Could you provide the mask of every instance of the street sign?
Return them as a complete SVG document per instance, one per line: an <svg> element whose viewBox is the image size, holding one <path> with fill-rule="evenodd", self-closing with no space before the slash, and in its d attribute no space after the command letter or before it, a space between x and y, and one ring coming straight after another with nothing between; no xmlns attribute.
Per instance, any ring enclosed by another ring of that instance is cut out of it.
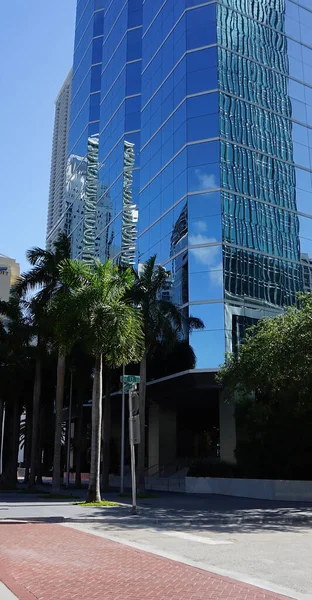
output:
<svg viewBox="0 0 312 600"><path fill-rule="evenodd" d="M140 376L130 375L125 375L120 377L120 381L124 383L129 384L140 383Z"/></svg>

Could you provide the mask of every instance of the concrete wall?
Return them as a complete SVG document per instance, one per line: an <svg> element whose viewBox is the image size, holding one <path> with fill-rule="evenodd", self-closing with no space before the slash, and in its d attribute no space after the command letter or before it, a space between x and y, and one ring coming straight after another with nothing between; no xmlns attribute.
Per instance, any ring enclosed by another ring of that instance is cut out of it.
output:
<svg viewBox="0 0 312 600"><path fill-rule="evenodd" d="M145 480L146 490L155 491L172 492L176 492L185 493L185 478L165 477L146 477ZM109 478L109 483L111 487L120 488L120 476L110 475ZM131 478L128 474L124 479L124 485L125 489L131 489Z"/></svg>
<svg viewBox="0 0 312 600"><path fill-rule="evenodd" d="M312 481L291 481L239 479L225 478L198 478L186 477L185 492L191 494L195 493L202 494L217 494L231 496L270 500L289 501L312 501Z"/></svg>

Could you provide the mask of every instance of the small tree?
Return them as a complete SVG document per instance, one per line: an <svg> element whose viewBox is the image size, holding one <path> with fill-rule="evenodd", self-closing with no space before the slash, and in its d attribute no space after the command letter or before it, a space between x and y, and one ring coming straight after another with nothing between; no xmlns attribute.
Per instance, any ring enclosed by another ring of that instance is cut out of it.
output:
<svg viewBox="0 0 312 600"><path fill-rule="evenodd" d="M71 289L71 295L60 297L58 302L59 328L65 323L71 332L67 339L65 347L69 348L78 336L84 341L86 348L94 358L95 362L92 398L92 425L90 478L87 498L87 502L100 501L100 467L101 445L102 401L102 379L103 361L109 367L115 367L139 360L143 352L142 341L142 325L139 311L126 298L126 294L132 286L134 281L134 275L130 269L121 270L110 261L103 265L97 261L91 266L67 260L62 265L60 271L62 281Z"/></svg>
<svg viewBox="0 0 312 600"><path fill-rule="evenodd" d="M247 332L245 341L239 348L237 354L229 355L217 377L218 381L225 387L225 395L236 399L236 415L238 424L245 435L238 441L236 456L248 475L269 476L282 478L302 473L309 463L311 470L312 452L311 433L312 419L311 388L312 384L312 294L299 296L299 305L288 309L274 318L265 318Z"/></svg>

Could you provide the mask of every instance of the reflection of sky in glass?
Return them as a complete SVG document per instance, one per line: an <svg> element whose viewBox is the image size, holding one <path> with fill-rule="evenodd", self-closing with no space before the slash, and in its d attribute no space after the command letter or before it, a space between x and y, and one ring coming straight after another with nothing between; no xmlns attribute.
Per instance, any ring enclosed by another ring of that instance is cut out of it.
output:
<svg viewBox="0 0 312 600"><path fill-rule="evenodd" d="M220 302L221 303L197 304L190 305L189 310L190 314L194 317L200 318L203 322L206 330L220 330L224 328L224 304Z"/></svg>
<svg viewBox="0 0 312 600"><path fill-rule="evenodd" d="M224 362L225 346L225 335L224 330L218 330L214 331L195 331L190 334L190 343L196 354L196 369L202 369L210 368L213 369L217 368Z"/></svg>

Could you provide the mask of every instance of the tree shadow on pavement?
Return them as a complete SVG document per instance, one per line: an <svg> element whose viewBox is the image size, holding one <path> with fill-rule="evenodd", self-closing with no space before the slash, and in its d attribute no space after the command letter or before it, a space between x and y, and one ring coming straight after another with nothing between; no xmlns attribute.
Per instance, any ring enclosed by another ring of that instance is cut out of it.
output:
<svg viewBox="0 0 312 600"><path fill-rule="evenodd" d="M58 503L51 501L40 501L40 507L44 506L49 507L50 514L55 509L55 515L40 515L40 511L34 516L30 515L20 516L23 508L31 507L36 508L32 502L20 506L20 498L16 503L20 513L15 517L10 511L1 513L0 523L60 523L77 524L90 523L95 531L108 533L114 530L130 529L171 530L207 533L211 532L232 534L239 533L290 532L305 530L312 527L312 505L305 503L300 504L291 502L276 502L219 496L196 496L191 498L181 494L163 494L158 499L141 500L136 517L130 514L130 503L122 499L123 504L117 507L87 508L64 503L64 508ZM115 494L108 499L121 500Z"/></svg>

